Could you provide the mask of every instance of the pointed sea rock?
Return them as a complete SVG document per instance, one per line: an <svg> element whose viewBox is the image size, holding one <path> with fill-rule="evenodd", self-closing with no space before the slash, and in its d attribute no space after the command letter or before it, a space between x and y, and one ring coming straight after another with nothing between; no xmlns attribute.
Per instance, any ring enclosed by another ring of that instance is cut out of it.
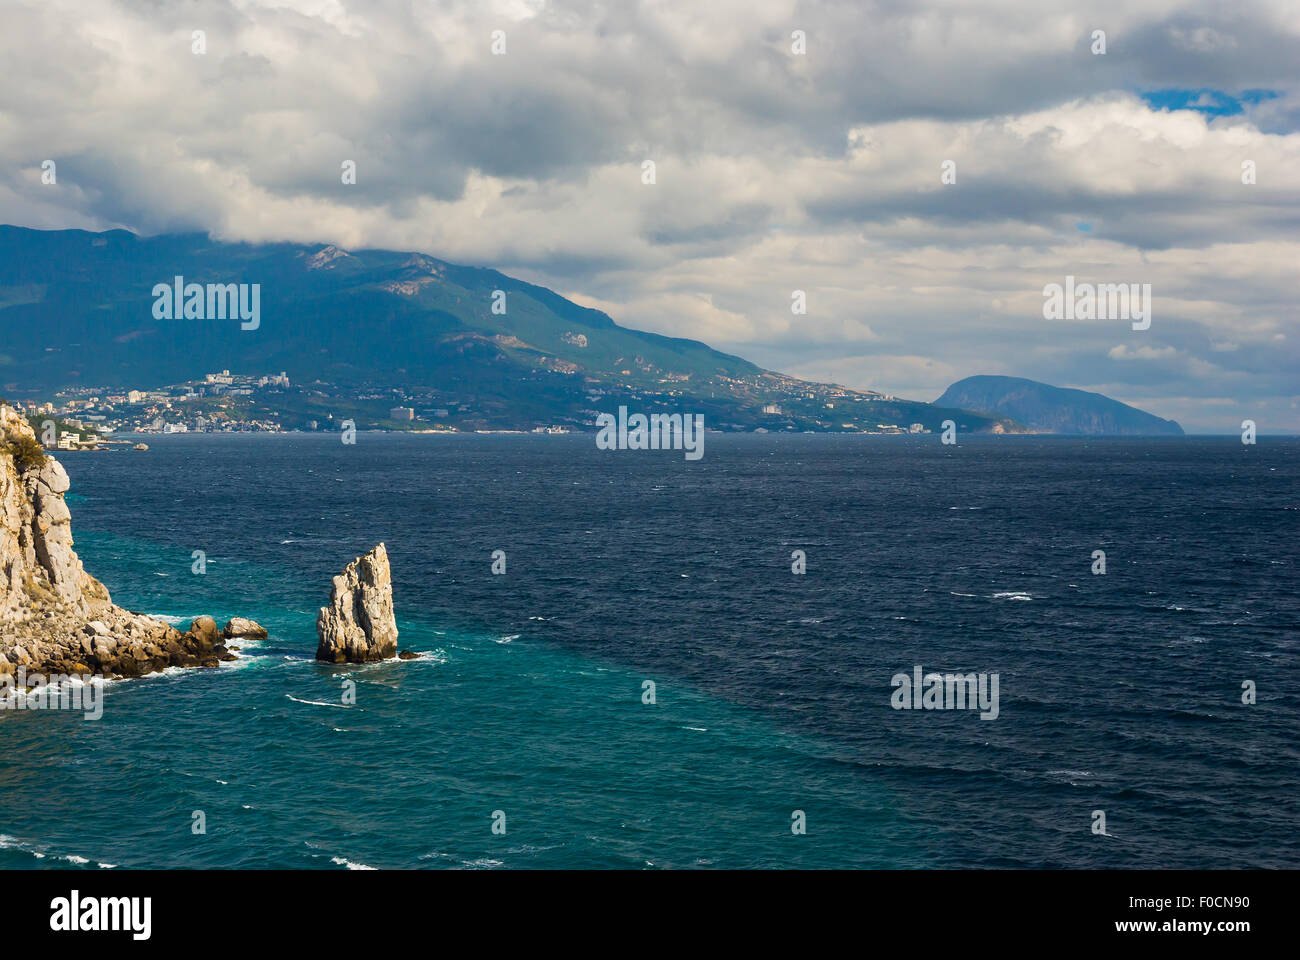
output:
<svg viewBox="0 0 1300 960"><path fill-rule="evenodd" d="M319 642L316 659L333 663L359 663L393 658L397 653L397 630L393 609L390 569L385 547L381 542L370 552L349 563L333 580L329 605L321 608L317 622Z"/></svg>

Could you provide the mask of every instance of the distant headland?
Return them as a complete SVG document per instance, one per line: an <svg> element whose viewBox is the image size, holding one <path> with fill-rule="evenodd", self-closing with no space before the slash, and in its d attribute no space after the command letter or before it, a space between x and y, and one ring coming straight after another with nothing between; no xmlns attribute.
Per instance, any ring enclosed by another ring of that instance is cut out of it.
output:
<svg viewBox="0 0 1300 960"><path fill-rule="evenodd" d="M1057 387L1027 379L1002 376L972 376L952 384L935 403L940 405L957 406L1009 417L1038 433L1080 435L1118 435L1131 436L1164 435L1181 436L1185 433L1177 422L1164 419L1100 394L1077 389Z"/></svg>

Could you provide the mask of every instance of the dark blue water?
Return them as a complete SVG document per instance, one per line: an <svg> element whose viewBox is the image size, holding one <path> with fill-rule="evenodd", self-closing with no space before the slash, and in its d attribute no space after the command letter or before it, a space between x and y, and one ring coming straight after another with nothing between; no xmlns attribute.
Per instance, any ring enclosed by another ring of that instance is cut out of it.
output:
<svg viewBox="0 0 1300 960"><path fill-rule="evenodd" d="M254 616L273 632L235 665L111 685L102 721L49 713L0 714L0 865L675 867L1299 867L1300 602L1295 598L1300 442L1289 440L983 438L944 448L935 437L713 436L694 464L671 452L597 451L591 437L423 437L362 434L354 447L327 436L153 437L149 453L66 454L79 553L122 605L183 620L200 613ZM315 614L342 564L381 541L389 547L402 646L425 654L417 661L338 669L313 663ZM892 710L892 675L924 670L1000 674L1000 713ZM1109 837L1092 834L1092 811L1104 809ZM807 551L807 575L790 573L794 549ZM491 552L506 551L507 574L491 575ZM207 551L207 573L191 574L192 550ZM1095 549L1107 552L1107 574L1090 573ZM792 811L806 813L807 835L791 834ZM1241 703L1244 680L1258 685L1258 703ZM657 684L657 703L642 703L643 680ZM506 835L491 833L496 810L506 814ZM208 832L190 830L199 809ZM351 678L357 703L341 702Z"/></svg>

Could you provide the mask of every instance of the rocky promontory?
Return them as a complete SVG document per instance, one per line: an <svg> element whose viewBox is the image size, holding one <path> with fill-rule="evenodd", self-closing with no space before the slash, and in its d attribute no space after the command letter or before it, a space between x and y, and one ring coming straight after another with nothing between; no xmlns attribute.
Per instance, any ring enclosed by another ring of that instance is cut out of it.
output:
<svg viewBox="0 0 1300 960"><path fill-rule="evenodd" d="M1100 394L1072 388L1063 388L1027 379L1003 376L977 375L953 383L937 401L936 405L1009 417L1036 433L1075 435L1114 436L1183 435L1185 431L1174 421L1164 419Z"/></svg>
<svg viewBox="0 0 1300 960"><path fill-rule="evenodd" d="M62 464L44 452L27 420L8 405L0 403L0 674L12 674L21 666L29 674L98 674L106 676L139 676L170 667L216 666L221 662L235 659L226 642L236 638L256 639L267 635L257 623L236 618L220 629L211 617L197 617L184 633L165 622L114 605L105 586L84 570L74 548L69 509L64 498L71 485Z"/></svg>
<svg viewBox="0 0 1300 960"><path fill-rule="evenodd" d="M388 659L397 655L397 629L394 616L390 568L385 546L382 542L368 553L347 564L341 573L333 578L329 605L320 609L317 624L319 643L316 659L333 663L360 663Z"/></svg>

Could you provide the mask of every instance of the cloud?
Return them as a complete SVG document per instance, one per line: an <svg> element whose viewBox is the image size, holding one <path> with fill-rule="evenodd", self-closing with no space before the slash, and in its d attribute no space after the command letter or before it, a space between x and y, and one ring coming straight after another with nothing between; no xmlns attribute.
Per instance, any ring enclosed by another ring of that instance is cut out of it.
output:
<svg viewBox="0 0 1300 960"><path fill-rule="evenodd" d="M1135 348L1120 344L1108 351L1107 355L1113 359L1122 360L1146 360L1170 358L1176 356L1178 352L1173 346L1158 347L1142 346Z"/></svg>
<svg viewBox="0 0 1300 960"><path fill-rule="evenodd" d="M1101 2L1082 14L1022 0L995 5L784 0L721 0L717 3L344 0L198 0L180 7L133 0L96 5L48 0L7 4L0 97L0 220L32 226L210 231L222 238L393 247L501 269L604 309L622 324L699 339L787 372L926 399L970 373L1008 373L1073 386L1107 384L1163 416L1178 397L1219 396L1252 408L1262 428L1297 430L1294 266L1300 253L1300 23L1286 2ZM1088 281L1152 283L1152 329L1135 333L1124 323L1043 321L1041 289L1069 274ZM1229 408L1185 403L1190 429L1218 429ZM42 160L58 162L58 185L40 183ZM1107 54L1090 53L1092 30L1106 29ZM791 314L792 290L807 292L808 314ZM806 33L807 55L792 54L792 31ZM356 185L341 183L341 163L356 162ZM940 182L943 161L955 163L956 183ZM655 161L656 183L642 183L643 161ZM496 30L504 31L506 54L491 52ZM201 28L208 52L190 52Z"/></svg>

